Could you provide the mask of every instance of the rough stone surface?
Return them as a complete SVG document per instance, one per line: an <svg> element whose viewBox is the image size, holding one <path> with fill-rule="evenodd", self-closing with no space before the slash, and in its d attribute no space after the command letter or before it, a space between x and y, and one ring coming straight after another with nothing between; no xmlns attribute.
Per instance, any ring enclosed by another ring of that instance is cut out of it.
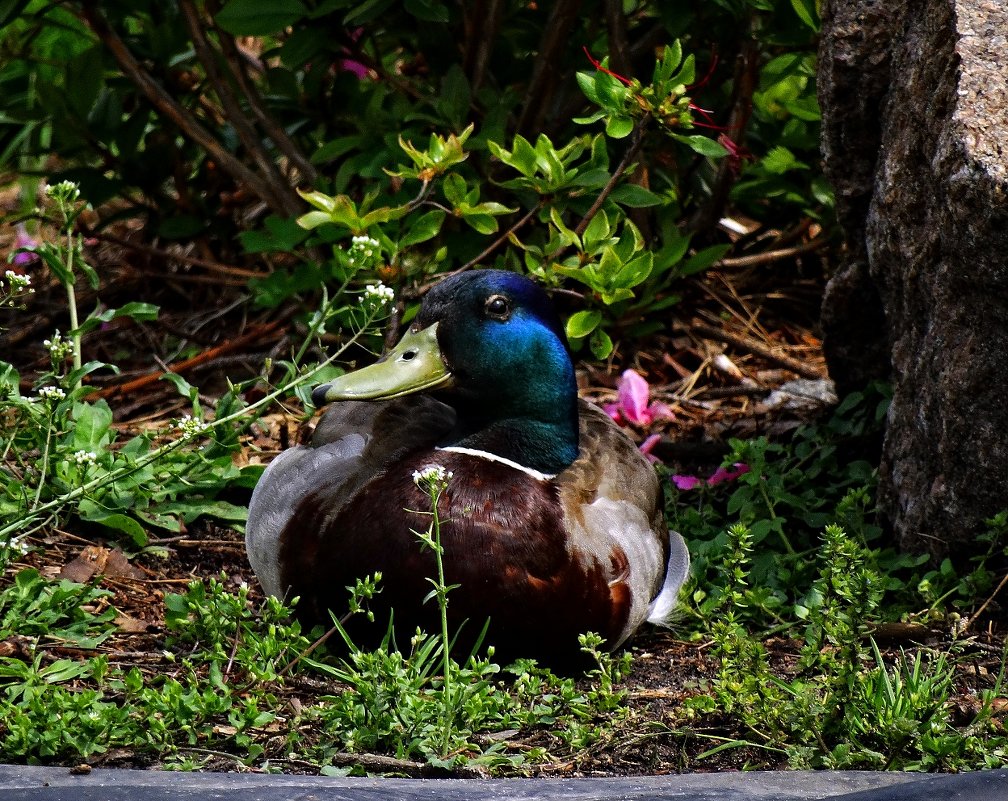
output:
<svg viewBox="0 0 1008 801"><path fill-rule="evenodd" d="M882 108L889 87L893 33L905 12L906 0L827 0L822 7L822 33L819 60L818 88L822 113L822 144L825 172L834 187L838 219L844 233L844 250L841 263L827 287L822 309L823 346L839 396L864 387L870 380L888 378L890 369L889 348L884 312L878 290L869 275L865 231L882 134Z"/></svg>
<svg viewBox="0 0 1008 801"><path fill-rule="evenodd" d="M870 367L881 342L888 341L894 393L883 454L881 500L903 547L941 556L973 541L986 519L1007 506L1001 477L1008 474L1008 407L1003 398L1008 379L1008 4L1001 0L921 0L915 3L879 3L868 0L826 0L821 72L825 157L838 193L841 219L848 239L849 261L838 274L823 310L829 336L846 338L847 354L830 361L839 386L858 371L848 363L862 354ZM875 291L885 312L884 334L863 307Z"/></svg>
<svg viewBox="0 0 1008 801"><path fill-rule="evenodd" d="M423 780L171 772L97 769L77 776L68 769L0 765L0 797L6 801L251 801L303 801L329 799L347 801L475 801L480 798L501 801L523 801L559 799L566 801L666 801L931 801L954 798L963 801L1001 801L1008 798L1008 771L986 771L968 774L930 776L910 773L855 771L718 773L597 779Z"/></svg>

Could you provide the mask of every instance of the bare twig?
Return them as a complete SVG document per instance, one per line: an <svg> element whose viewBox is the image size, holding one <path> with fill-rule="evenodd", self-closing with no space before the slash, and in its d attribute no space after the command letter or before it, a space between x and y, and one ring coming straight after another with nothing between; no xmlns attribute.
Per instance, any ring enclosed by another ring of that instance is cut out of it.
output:
<svg viewBox="0 0 1008 801"><path fill-rule="evenodd" d="M624 75L629 75L631 70L627 32L626 17L622 0L605 0L605 13L608 36L608 52L610 69L617 73Z"/></svg>
<svg viewBox="0 0 1008 801"><path fill-rule="evenodd" d="M200 353L196 356L170 365L169 371L156 371L127 382L107 387L93 393L88 397L106 397L128 394L154 384L169 372L180 373L254 342L258 342L281 327L279 320L263 325L252 327L244 334Z"/></svg>
<svg viewBox="0 0 1008 801"><path fill-rule="evenodd" d="M636 121L631 136L631 142L621 161L614 171L608 182L603 188L594 202L574 230L575 235L581 236L587 228L591 221L601 208L628 168L642 145L644 132L651 119L650 115L645 115ZM552 253L547 257L550 262L559 258L568 248L564 247Z"/></svg>
<svg viewBox="0 0 1008 801"><path fill-rule="evenodd" d="M465 14L464 24L466 33L465 42L466 48L463 60L465 70L468 76L471 89L474 92L482 85L496 36L504 6L503 0L478 0L474 4L462 4L463 9L470 8L470 12Z"/></svg>
<svg viewBox="0 0 1008 801"><path fill-rule="evenodd" d="M827 247L830 243L824 238L817 238L796 246L744 256L727 258L721 260L713 266L717 268L741 268L773 263Z"/></svg>
<svg viewBox="0 0 1008 801"><path fill-rule="evenodd" d="M250 80L246 69L249 59L237 46L232 35L215 25L214 28L223 53L226 58L239 89L247 101L250 109L262 129L298 172L300 179L308 183L314 183L318 176L316 169L273 116L266 112L263 101L254 81ZM208 8L214 16L219 7L219 3L207 3Z"/></svg>
<svg viewBox="0 0 1008 801"><path fill-rule="evenodd" d="M264 273L258 271L245 269L222 264L186 254L169 251L144 244L135 242L104 232L84 231L87 236L138 252L161 258L167 261L177 261L206 269L220 274L237 277L246 280L250 278L262 277Z"/></svg>
<svg viewBox="0 0 1008 801"><path fill-rule="evenodd" d="M418 299L427 293L433 286L446 278L466 271L479 264L495 251L521 228L534 218L542 206L542 201L525 214L479 254L455 270L445 274L441 274L435 279L420 286L414 290L409 290L402 293L404 298L411 300Z"/></svg>
<svg viewBox="0 0 1008 801"><path fill-rule="evenodd" d="M1006 573L990 596L987 598L974 614L969 617L962 625L963 633L973 622L977 620L982 613L1008 582L1008 573Z"/></svg>
<svg viewBox="0 0 1008 801"><path fill-rule="evenodd" d="M557 63L563 49L567 44L571 30L580 17L581 0L557 0L552 6L552 10L544 28L532 74L527 87L517 127L518 132L528 133L539 130L557 83Z"/></svg>
<svg viewBox="0 0 1008 801"><path fill-rule="evenodd" d="M530 210L511 226L499 237L479 254L472 259L456 271L462 272L480 263L495 251L508 240L520 229L536 216L542 207L542 201Z"/></svg>
<svg viewBox="0 0 1008 801"><path fill-rule="evenodd" d="M208 152L220 167L237 181L246 185L276 213L288 215L297 211L292 212L282 196L278 197L269 182L233 155L147 72L98 9L97 0L86 0L82 5L83 17L91 29L120 65L125 75L140 89L157 111L178 126L185 135Z"/></svg>
<svg viewBox="0 0 1008 801"><path fill-rule="evenodd" d="M290 215L296 214L301 205L277 167L275 161L264 145L262 139L249 121L245 110L240 104L227 78L220 70L218 60L219 53L212 47L205 34L206 23L200 16L192 0L180 0L179 4L198 58L222 106L227 120L232 126L261 173L272 187L275 194Z"/></svg>
<svg viewBox="0 0 1008 801"><path fill-rule="evenodd" d="M754 36L743 44L735 72L732 110L724 132L738 145L742 144L752 111L753 95L757 87L760 66L758 45ZM689 221L688 228L692 231L701 231L709 229L722 217L731 187L736 180L738 167L730 158L721 159L708 201L701 206Z"/></svg>
<svg viewBox="0 0 1008 801"><path fill-rule="evenodd" d="M746 351L750 352L779 365L805 378L814 379L822 378L820 371L788 356L779 353L757 341L725 331L701 322L695 322L689 327L695 332L707 338L727 343Z"/></svg>

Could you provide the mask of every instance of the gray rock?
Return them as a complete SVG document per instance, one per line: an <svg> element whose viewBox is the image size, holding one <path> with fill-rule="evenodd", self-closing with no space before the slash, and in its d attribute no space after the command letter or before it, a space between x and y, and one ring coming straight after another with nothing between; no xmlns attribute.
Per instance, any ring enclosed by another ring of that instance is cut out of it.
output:
<svg viewBox="0 0 1008 801"><path fill-rule="evenodd" d="M881 470L881 501L903 547L942 556L953 549L965 553L983 527L983 521L1006 506L1002 484L992 478L1008 474L1008 406L1001 397L1008 382L1008 74L1008 5L1001 0L921 0L915 3L862 0L826 0L819 90L824 111L823 145L828 173L837 190L839 215L846 232L848 256L826 294L823 317L831 373L841 391L885 369L881 353L890 357L894 391ZM872 298L877 297L884 312L882 325Z"/></svg>

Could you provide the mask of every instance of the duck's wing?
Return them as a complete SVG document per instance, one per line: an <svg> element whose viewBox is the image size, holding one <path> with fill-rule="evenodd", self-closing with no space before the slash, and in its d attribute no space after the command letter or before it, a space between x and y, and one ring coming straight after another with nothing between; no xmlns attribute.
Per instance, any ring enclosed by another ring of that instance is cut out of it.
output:
<svg viewBox="0 0 1008 801"><path fill-rule="evenodd" d="M580 404L580 457L557 478L571 547L580 557L608 567L610 592L614 605L625 607L625 622L619 641L609 643L613 648L633 633L645 620L664 621L673 609L677 595L688 574L689 557L682 537L676 532L669 532L664 520L662 488L655 470L630 439L601 409L583 400Z"/></svg>
<svg viewBox="0 0 1008 801"><path fill-rule="evenodd" d="M410 396L388 401L348 401L333 405L318 423L309 446L297 446L282 453L264 471L252 495L246 527L246 550L251 564L265 592L283 598L288 591L281 578L283 571L280 558L284 530L306 502L324 504L326 517L337 515L362 487L412 451L431 447L454 425L455 413L450 407L424 396Z"/></svg>

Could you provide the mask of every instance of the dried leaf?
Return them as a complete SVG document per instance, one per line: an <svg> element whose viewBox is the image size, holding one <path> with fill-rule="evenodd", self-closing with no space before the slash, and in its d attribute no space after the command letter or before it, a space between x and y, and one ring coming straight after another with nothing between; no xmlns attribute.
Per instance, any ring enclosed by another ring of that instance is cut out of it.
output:
<svg viewBox="0 0 1008 801"><path fill-rule="evenodd" d="M109 578L127 578L138 579L143 578L143 573L137 568L131 564L123 552L118 549L110 549L99 546L86 546L75 559L64 566L60 572L60 578L69 580L79 583L85 583L96 575L103 575Z"/></svg>

